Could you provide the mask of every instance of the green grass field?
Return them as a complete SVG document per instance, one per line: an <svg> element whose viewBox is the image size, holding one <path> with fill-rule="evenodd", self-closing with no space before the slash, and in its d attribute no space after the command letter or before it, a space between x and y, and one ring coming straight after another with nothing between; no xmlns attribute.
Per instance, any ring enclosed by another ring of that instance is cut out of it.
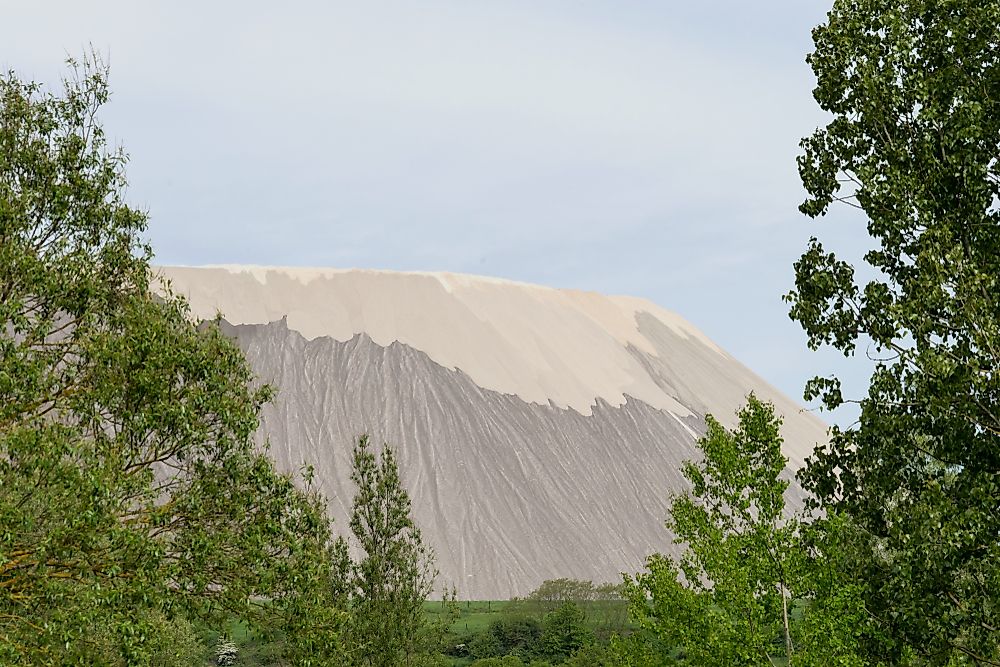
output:
<svg viewBox="0 0 1000 667"><path fill-rule="evenodd" d="M510 605L511 601L462 601L456 603L459 611L459 617L450 626L451 631L460 637L476 634L487 628L492 620L502 613L504 609ZM436 619L440 614L445 613L441 602L429 601L424 603L425 613L430 617Z"/></svg>

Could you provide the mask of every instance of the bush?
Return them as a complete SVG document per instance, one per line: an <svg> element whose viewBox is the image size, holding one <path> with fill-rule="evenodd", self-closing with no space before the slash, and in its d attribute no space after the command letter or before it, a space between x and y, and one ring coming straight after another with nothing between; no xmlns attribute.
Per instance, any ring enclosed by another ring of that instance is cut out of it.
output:
<svg viewBox="0 0 1000 667"><path fill-rule="evenodd" d="M535 654L538 643L542 636L542 625L537 619L526 616L505 616L491 622L487 629L473 640L469 646L469 654L474 658L483 659L513 655L523 657L530 657Z"/></svg>

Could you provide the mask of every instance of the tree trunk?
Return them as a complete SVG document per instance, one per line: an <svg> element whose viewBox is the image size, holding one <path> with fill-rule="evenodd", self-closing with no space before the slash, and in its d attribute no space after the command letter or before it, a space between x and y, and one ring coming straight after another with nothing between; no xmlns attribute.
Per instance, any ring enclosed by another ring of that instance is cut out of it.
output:
<svg viewBox="0 0 1000 667"><path fill-rule="evenodd" d="M786 648L786 655L789 666L791 662L793 651L793 646L790 631L788 611L788 599L786 594L787 590L782 584L781 589L783 620L784 633Z"/></svg>

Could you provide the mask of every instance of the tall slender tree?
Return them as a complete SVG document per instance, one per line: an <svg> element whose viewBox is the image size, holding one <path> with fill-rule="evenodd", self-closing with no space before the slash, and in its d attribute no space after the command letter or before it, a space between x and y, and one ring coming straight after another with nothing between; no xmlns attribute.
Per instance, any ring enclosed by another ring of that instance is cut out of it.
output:
<svg viewBox="0 0 1000 667"><path fill-rule="evenodd" d="M411 516L411 501L401 481L395 456L390 446L383 447L380 454L373 452L367 436L361 436L353 449L353 468L351 478L357 486L350 519L351 531L362 554L353 567L351 599L352 622L349 635L352 664L367 667L393 667L425 664L440 648L434 627L425 618L422 606L432 591L437 572L434 568L432 551L424 544L419 530Z"/></svg>
<svg viewBox="0 0 1000 667"><path fill-rule="evenodd" d="M784 492L789 483L780 477L787 463L781 451L780 421L770 404L761 401L751 394L745 407L738 412L739 426L729 431L709 414L707 434L698 441L703 460L686 462L682 471L692 486L691 491L674 497L667 523L677 542L687 546L678 564L659 554L649 558L647 572L625 580L632 613L646 631L668 650L681 649L693 665L765 665L771 660L772 642L777 633L783 637L783 660L790 663L795 650L791 635L788 610L795 573L798 522L785 516Z"/></svg>
<svg viewBox="0 0 1000 667"><path fill-rule="evenodd" d="M814 30L815 51L807 58L818 80L813 96L832 119L804 141L798 168L809 198L800 207L808 216L822 217L836 201L855 207L866 217L871 246L864 278L814 237L795 267L795 289L788 295L792 318L802 325L813 348L828 344L850 356L861 346L876 363L857 424L833 431L830 445L811 459L804 481L826 508L851 518L869 552L866 563L855 570L865 573L866 608L898 643L897 660L910 652L932 664L943 664L952 657L982 664L1000 664L1000 295L1000 3L995 0L836 0L824 24ZM807 385L806 399L819 397L832 409L846 402L838 378L820 376Z"/></svg>

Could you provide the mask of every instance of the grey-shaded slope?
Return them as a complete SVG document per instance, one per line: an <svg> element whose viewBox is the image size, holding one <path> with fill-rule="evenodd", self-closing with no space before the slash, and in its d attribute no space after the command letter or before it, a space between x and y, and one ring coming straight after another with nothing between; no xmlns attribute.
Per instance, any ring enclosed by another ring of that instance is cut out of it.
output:
<svg viewBox="0 0 1000 667"><path fill-rule="evenodd" d="M640 566L647 553L673 548L663 527L668 493L682 489L681 462L696 455L694 444L708 411L729 426L749 390L773 402L785 420L783 449L795 469L825 434L824 424L762 380L680 316L643 299L552 288L478 276L349 269L227 266L219 267L162 267L162 277L189 299L194 317L209 318L222 311L259 376L280 388L277 403L264 411L264 433L271 438L273 456L289 471L311 463L342 527L353 491L348 484L350 444L362 431L399 449L403 476L413 497L415 516L437 553L443 582L454 582L464 597L493 598L525 593L547 578L565 576L604 580ZM796 486L787 494L795 506L801 500Z"/></svg>
<svg viewBox="0 0 1000 667"><path fill-rule="evenodd" d="M686 420L703 426L703 416L710 412L722 423L731 427L735 425L735 410L744 403L751 390L759 397L773 402L776 412L784 419L781 431L784 439L783 452L794 470L801 468L816 443L824 439L826 426L818 417L802 408L728 354L706 354L703 345L697 340L678 337L658 318L648 312L637 312L635 316L639 331L655 350L655 354L650 354L630 345L628 349L658 386L701 418ZM720 405L730 408L720 412Z"/></svg>
<svg viewBox="0 0 1000 667"><path fill-rule="evenodd" d="M617 580L620 572L637 569L647 554L672 548L663 526L668 492L682 488L681 463L695 455L691 429L701 429L698 418L683 420L631 398L618 408L598 399L589 416L568 408L526 402L518 397L481 388L459 370L445 369L422 352L398 342L382 347L362 333L343 343L325 336L307 340L280 321L264 325L228 326L262 379L280 388L276 402L264 410L262 433L271 439L271 452L281 467L296 471L305 461L315 466L319 484L342 531L353 492L348 479L351 441L363 432L396 448L416 519L437 554L442 583L454 583L463 598L498 599L528 592L544 579L565 576L597 580Z"/></svg>

